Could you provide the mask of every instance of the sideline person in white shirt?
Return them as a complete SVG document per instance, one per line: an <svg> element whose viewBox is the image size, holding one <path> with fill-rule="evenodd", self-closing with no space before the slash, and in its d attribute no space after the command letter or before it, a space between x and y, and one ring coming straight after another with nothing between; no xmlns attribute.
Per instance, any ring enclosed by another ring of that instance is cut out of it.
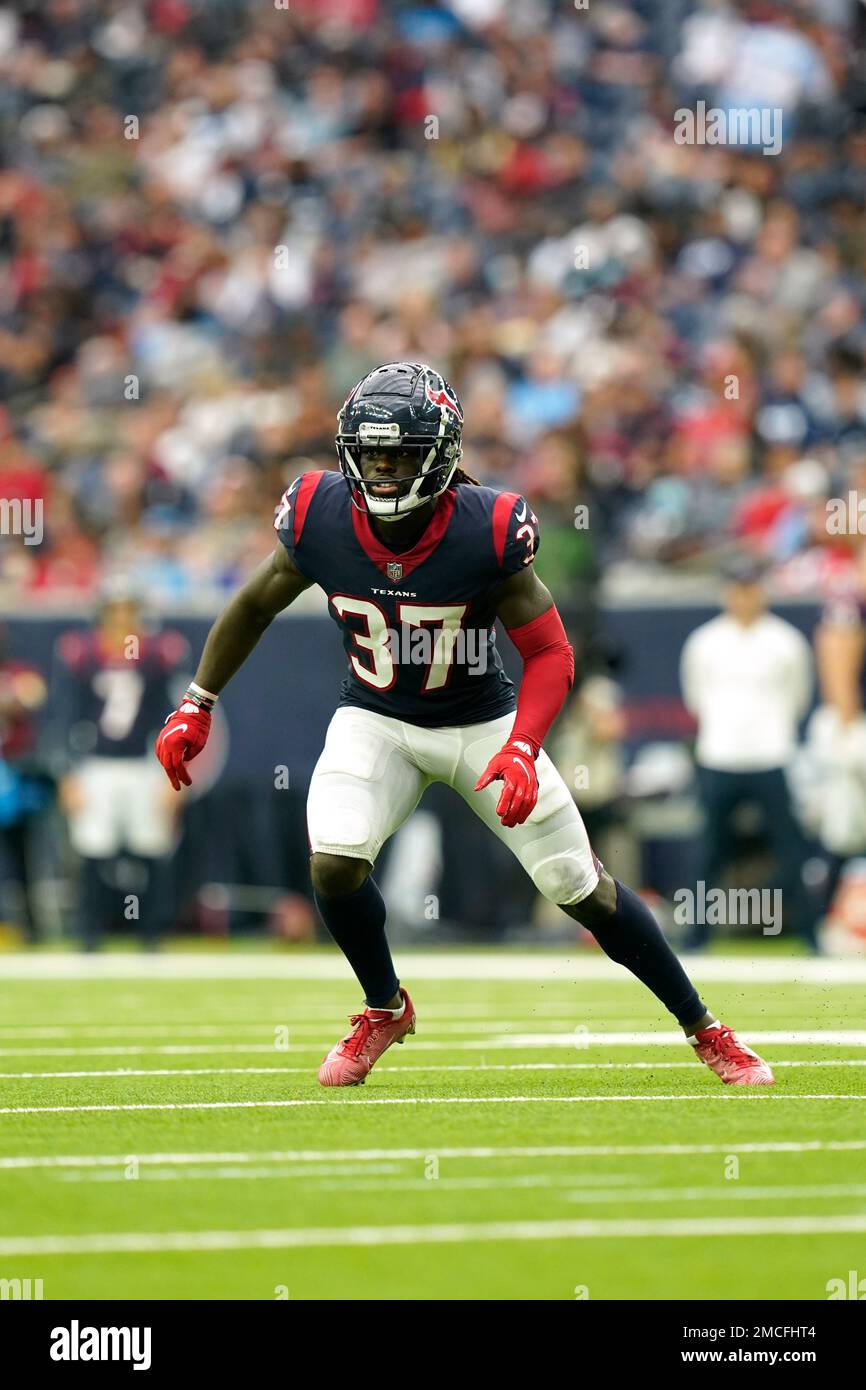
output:
<svg viewBox="0 0 866 1390"><path fill-rule="evenodd" d="M699 724L695 751L699 793L705 820L698 877L707 891L715 886L733 856L731 818L738 804L757 803L764 812L765 832L777 860L776 887L781 889L787 924L815 950L815 917L802 881L801 867L806 855L804 837L793 812L785 771L795 752L799 727L809 708L813 685L812 648L796 627L767 611L760 562L741 556L727 566L723 613L693 631L683 647L680 672L684 702ZM697 950L707 945L713 928L708 922L694 922L688 945Z"/></svg>

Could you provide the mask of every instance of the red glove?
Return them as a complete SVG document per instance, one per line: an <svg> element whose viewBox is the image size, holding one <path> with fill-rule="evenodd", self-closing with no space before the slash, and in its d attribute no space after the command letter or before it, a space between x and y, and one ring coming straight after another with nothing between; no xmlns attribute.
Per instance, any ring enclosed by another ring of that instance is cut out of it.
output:
<svg viewBox="0 0 866 1390"><path fill-rule="evenodd" d="M481 790L495 780L502 779L504 786L496 810L504 826L510 828L523 823L531 813L537 802L539 790L533 751L528 743L519 740L509 742L492 758L476 784L474 790Z"/></svg>
<svg viewBox="0 0 866 1390"><path fill-rule="evenodd" d="M524 666L514 723L509 740L490 762L476 784L475 791L500 778L505 784L497 806L497 812L504 826L509 828L523 823L535 808L539 792L535 761L547 732L560 711L573 680L574 668L573 653L557 610L554 605L537 618L522 626L508 629L509 635L523 658Z"/></svg>
<svg viewBox="0 0 866 1390"><path fill-rule="evenodd" d="M179 791L182 785L191 786L191 780L184 764L195 758L205 746L211 727L211 712L185 699L179 708L168 716L156 742L156 753L174 789Z"/></svg>

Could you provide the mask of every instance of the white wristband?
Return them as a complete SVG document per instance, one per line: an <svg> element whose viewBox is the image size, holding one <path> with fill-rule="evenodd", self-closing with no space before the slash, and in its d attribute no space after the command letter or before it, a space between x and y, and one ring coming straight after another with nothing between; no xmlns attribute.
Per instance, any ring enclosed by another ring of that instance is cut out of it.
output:
<svg viewBox="0 0 866 1390"><path fill-rule="evenodd" d="M188 690L200 696L216 702L219 698L219 696L208 691L198 685L191 680L188 685Z"/></svg>

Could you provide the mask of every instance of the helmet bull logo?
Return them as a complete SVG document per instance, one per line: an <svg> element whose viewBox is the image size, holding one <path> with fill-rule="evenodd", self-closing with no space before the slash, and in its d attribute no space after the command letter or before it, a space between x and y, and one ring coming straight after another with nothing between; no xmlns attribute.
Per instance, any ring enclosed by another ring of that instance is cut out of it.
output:
<svg viewBox="0 0 866 1390"><path fill-rule="evenodd" d="M463 416L458 404L447 392L444 388L434 392L429 383L426 383L426 396L433 404L444 407L452 413L462 424L463 420Z"/></svg>

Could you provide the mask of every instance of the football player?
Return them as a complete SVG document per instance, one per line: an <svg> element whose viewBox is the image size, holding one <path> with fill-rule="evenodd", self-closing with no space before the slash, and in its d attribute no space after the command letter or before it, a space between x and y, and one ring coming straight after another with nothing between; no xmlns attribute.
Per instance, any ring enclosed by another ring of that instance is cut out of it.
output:
<svg viewBox="0 0 866 1390"><path fill-rule="evenodd" d="M728 1084L773 1084L771 1069L707 1010L645 904L597 861L570 792L541 746L573 683L573 656L554 602L532 567L539 542L537 520L524 497L480 486L460 468L463 416L458 397L438 372L421 363L392 363L373 370L351 391L339 414L336 441L340 471L308 472L291 484L276 511L277 547L226 607L209 634L195 679L159 735L156 752L176 790L191 782L187 765L204 747L217 697L274 617L311 584L321 585L345 646L349 670L309 789L308 814L312 879L319 913L360 981L366 1005L321 1063L318 1080L327 1087L362 1083L381 1053L416 1029L413 1002L396 977L386 937L384 903L371 873L381 847L411 813L431 781L450 784L515 854L541 893L592 932L607 954L635 974L677 1018L698 1056ZM503 623L524 661L519 693L504 673L494 640L494 621Z"/></svg>
<svg viewBox="0 0 866 1390"><path fill-rule="evenodd" d="M167 864L176 836L178 808L150 756L154 730L159 726L167 700L176 699L182 664L188 673L186 641L176 631L144 632L144 616L136 593L123 580L110 582L101 598L96 622L91 631L74 629L58 638L55 703L63 717L68 770L59 787L60 806L67 818L70 842L81 862L80 931L83 945L90 951L100 946L107 923L133 910L123 886L135 891L137 919L146 944L155 945L167 918L169 890Z"/></svg>

